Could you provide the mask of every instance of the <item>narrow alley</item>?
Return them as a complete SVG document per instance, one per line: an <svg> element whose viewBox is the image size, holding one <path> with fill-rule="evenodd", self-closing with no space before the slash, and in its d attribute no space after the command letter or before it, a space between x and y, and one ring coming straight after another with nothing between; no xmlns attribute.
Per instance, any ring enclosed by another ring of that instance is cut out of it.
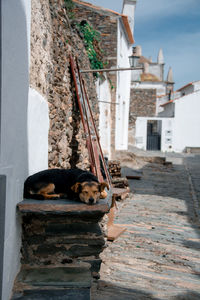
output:
<svg viewBox="0 0 200 300"><path fill-rule="evenodd" d="M143 174L141 180L129 180L131 191L130 197L119 204L120 208L115 223L125 226L127 230L118 239L113 242L109 242L108 248L104 251L102 257L103 261L101 269L101 278L97 285L93 287L93 300L138 300L149 299L156 300L160 299L193 300L200 299L200 228L198 218L199 209L198 204L200 193L199 189L200 183L200 156L195 156L189 155L189 157L185 156L182 159L174 157L172 166L165 164L147 163L142 165L139 169ZM128 163L124 162L123 173L126 174L131 168L135 168L135 164L131 163L129 158Z"/></svg>

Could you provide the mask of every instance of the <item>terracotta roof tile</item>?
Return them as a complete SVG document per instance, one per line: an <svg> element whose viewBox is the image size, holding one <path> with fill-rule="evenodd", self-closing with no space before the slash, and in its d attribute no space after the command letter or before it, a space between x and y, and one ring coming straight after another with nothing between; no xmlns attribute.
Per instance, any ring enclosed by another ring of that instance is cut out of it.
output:
<svg viewBox="0 0 200 300"><path fill-rule="evenodd" d="M158 82L160 81L158 77L150 73L144 73L140 75L141 81L145 81Z"/></svg>
<svg viewBox="0 0 200 300"><path fill-rule="evenodd" d="M189 83L182 87L177 90L177 91L181 91L183 89L192 85L194 83L192 82Z"/></svg>
<svg viewBox="0 0 200 300"><path fill-rule="evenodd" d="M161 107L162 105L162 107L174 102L175 101L171 100L165 103L160 105Z"/></svg>

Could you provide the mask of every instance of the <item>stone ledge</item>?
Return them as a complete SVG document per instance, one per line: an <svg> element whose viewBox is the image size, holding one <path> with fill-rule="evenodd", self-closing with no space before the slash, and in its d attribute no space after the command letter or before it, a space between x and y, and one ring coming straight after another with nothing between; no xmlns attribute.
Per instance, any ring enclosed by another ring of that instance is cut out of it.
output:
<svg viewBox="0 0 200 300"><path fill-rule="evenodd" d="M86 263L82 263L79 267L79 264L66 267L52 267L46 268L42 267L38 268L25 268L21 270L17 277L17 281L29 285L33 287L48 286L56 287L87 288L91 288L91 273L89 270L90 265Z"/></svg>
<svg viewBox="0 0 200 300"><path fill-rule="evenodd" d="M107 198L105 199L100 199L100 201L96 204L92 205L88 205L83 203L72 200L65 199L53 200L41 200L25 199L17 205L18 210L23 214L33 213L36 214L53 214L70 215L85 216L102 215L109 212L112 202L112 192L109 192Z"/></svg>
<svg viewBox="0 0 200 300"><path fill-rule="evenodd" d="M61 300L89 300L90 298L90 288L75 288L77 289L71 288L66 288L64 289L59 289L55 290L49 289L41 290L25 290L21 293L15 293L13 296L11 300Z"/></svg>

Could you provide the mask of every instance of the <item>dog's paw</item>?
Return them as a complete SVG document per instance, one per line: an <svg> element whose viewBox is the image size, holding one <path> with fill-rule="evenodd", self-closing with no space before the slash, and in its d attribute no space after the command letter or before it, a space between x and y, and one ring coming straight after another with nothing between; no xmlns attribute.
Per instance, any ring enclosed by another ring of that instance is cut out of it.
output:
<svg viewBox="0 0 200 300"><path fill-rule="evenodd" d="M105 190L100 193L100 197L101 199L105 199L107 196L108 194Z"/></svg>

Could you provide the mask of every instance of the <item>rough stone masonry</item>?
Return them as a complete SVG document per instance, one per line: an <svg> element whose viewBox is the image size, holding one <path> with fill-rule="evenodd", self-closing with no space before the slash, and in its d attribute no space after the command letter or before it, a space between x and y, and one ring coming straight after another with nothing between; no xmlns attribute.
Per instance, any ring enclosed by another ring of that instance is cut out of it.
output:
<svg viewBox="0 0 200 300"><path fill-rule="evenodd" d="M71 54L77 57L81 68L85 68L90 69L89 60L86 53L83 41L77 31L76 27L71 27L69 19L66 12L64 0L32 0L31 46L30 81L31 87L37 90L48 101L49 107L50 126L49 135L49 167L58 167L65 168L76 167L89 168L88 154L79 111L76 102L70 70L69 61L69 55ZM92 74L87 74L84 78L91 106L94 114L94 118L98 128L98 116L99 112L94 79Z"/></svg>

